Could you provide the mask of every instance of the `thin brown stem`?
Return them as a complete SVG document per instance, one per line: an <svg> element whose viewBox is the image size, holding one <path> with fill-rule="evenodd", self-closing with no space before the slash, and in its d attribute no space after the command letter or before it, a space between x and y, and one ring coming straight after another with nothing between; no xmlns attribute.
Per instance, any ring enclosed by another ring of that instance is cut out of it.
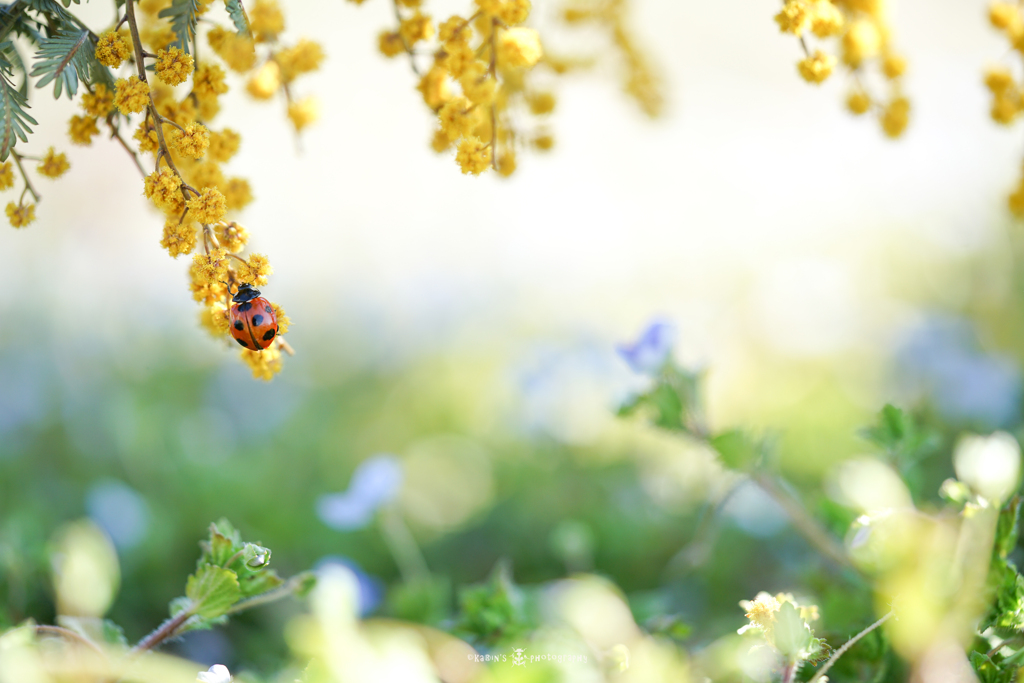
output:
<svg viewBox="0 0 1024 683"><path fill-rule="evenodd" d="M295 351L291 345L281 337L276 338L278 344L282 351L286 353L290 356L295 356Z"/></svg>
<svg viewBox="0 0 1024 683"><path fill-rule="evenodd" d="M397 0L393 0L392 4L396 20L399 24L398 29L398 34L403 46L403 49L409 57L410 66L414 74L418 77L422 76L421 72L415 60L415 57L410 45L406 41L401 32L401 24L403 20L401 14Z"/></svg>
<svg viewBox="0 0 1024 683"><path fill-rule="evenodd" d="M21 161L23 156L11 149L11 154L20 172L25 183L25 188L22 193L19 203L23 200L26 191L31 193L35 202L37 203L41 200L41 196L36 192L30 181Z"/></svg>
<svg viewBox="0 0 1024 683"><path fill-rule="evenodd" d="M147 175L136 152L128 145L121 135L118 128L114 126L111 120L107 119L106 121L111 132L110 139L116 139L119 143L130 156L143 178Z"/></svg>
<svg viewBox="0 0 1024 683"><path fill-rule="evenodd" d="M840 544L812 517L806 511L802 505L785 491L774 476L762 470L754 472L751 476L754 481L785 510L795 528L821 553L839 567L853 570L854 566Z"/></svg>
<svg viewBox="0 0 1024 683"><path fill-rule="evenodd" d="M37 625L34 627L37 634L44 634L55 635L75 643L86 646L101 655L104 654L96 644L80 634L70 629L54 625Z"/></svg>

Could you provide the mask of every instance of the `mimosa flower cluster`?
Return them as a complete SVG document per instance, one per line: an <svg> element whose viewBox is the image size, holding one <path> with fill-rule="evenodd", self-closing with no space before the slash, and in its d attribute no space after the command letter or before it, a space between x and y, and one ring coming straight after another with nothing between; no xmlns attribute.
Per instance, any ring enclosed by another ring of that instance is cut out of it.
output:
<svg viewBox="0 0 1024 683"><path fill-rule="evenodd" d="M538 30L523 25L531 18L531 0L475 0L467 17L453 15L439 21L426 12L424 0L393 0L397 25L379 34L379 52L390 58L405 56L419 80L417 87L426 105L438 118L431 146L438 154L452 151L463 174L478 175L490 169L505 177L516 171L518 151L529 148L547 152L554 146L554 138L544 121L558 102L551 88L539 86L536 72L543 70L549 77L563 74L582 63L546 55ZM661 89L647 62L625 28L625 0L603 2L592 2L564 11L564 18L571 22L593 21L607 25L626 62L625 88L649 115L656 116L662 109ZM424 66L419 57L430 56L430 63ZM360 5L365 0L350 0Z"/></svg>
<svg viewBox="0 0 1024 683"><path fill-rule="evenodd" d="M1005 126L1009 126L1016 122L1024 109L1024 84L1018 78L1009 64L1003 63L991 65L985 70L984 83L991 95L990 117L996 122ZM1024 17L1021 6L1016 2L998 1L989 5L988 18L991 26L1003 34L1009 44L1010 50L1007 56L1013 55L1019 60L1024 54ZM1024 218L1024 173L1007 199L1010 211L1018 218Z"/></svg>
<svg viewBox="0 0 1024 683"><path fill-rule="evenodd" d="M839 64L846 71L849 87L846 103L848 109L855 115L874 114L887 137L896 138L903 133L909 122L910 102L903 92L901 81L907 67L906 59L894 49L889 18L889 8L887 0L785 0L782 10L774 16L781 32L793 35L798 39L803 58L797 62L797 71L803 79L813 84L821 84L830 77Z"/></svg>

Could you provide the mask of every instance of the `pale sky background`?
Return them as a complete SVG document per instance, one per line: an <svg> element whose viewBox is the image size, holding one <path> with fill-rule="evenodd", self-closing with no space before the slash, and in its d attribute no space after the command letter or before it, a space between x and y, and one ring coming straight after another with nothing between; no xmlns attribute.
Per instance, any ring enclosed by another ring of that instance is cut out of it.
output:
<svg viewBox="0 0 1024 683"><path fill-rule="evenodd" d="M522 153L514 179L463 177L453 160L428 149L432 123L405 62L384 60L376 51L376 34L392 20L387 0L368 0L361 7L342 0L286 1L289 41L305 35L322 42L329 57L322 71L298 82L298 95L317 94L323 102L324 119L305 135L298 155L281 105L250 102L237 79L216 124L241 131L244 146L228 170L249 178L257 199L239 219L252 233L252 249L268 254L276 271L264 293L285 306L296 322L289 341L306 351L306 368L332 357L331 328L399 355L432 343L467 344L511 357L544 340L632 337L653 314L678 320L682 356L714 367L723 386L751 363L750 345L765 344L774 353L801 358L883 351L915 317L891 292L910 277L921 293L942 288L941 262L1002 244L1007 224L1004 196L1020 173L1024 132L991 123L981 69L1006 54L1006 41L987 25L984 1L904 0L894 3L895 43L910 60L905 88L913 104L911 127L895 144L882 135L875 121L851 117L842 108L846 84L840 72L820 88L806 84L796 74L799 46L775 28L776 1L634 0L633 28L666 80L669 103L663 120L648 122L621 93L613 68L564 81L551 125L558 143L552 154ZM147 208L137 171L117 145L100 139L90 149L71 147L63 133L73 105L36 90L32 110L42 129L62 132L34 136L26 150L41 153L52 141L69 153L73 170L61 181L38 180L44 199L28 230L0 229L0 347L19 321L44 316L53 337L70 346L94 343L114 350L149 334L219 362L237 362L199 331L186 283L187 259L171 260L158 245L163 220ZM102 29L110 7L93 0L94 28ZM537 1L535 12L550 12L555 4Z"/></svg>

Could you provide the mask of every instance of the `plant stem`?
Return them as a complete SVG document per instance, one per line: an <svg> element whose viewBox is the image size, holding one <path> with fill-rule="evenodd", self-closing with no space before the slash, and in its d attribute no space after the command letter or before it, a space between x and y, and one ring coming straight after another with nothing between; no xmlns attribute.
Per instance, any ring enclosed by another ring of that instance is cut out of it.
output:
<svg viewBox="0 0 1024 683"><path fill-rule="evenodd" d="M135 653L150 650L157 646L164 641L175 636L177 631L192 615L191 611L185 610L173 618L165 621L157 628L140 641L137 645L132 648L132 652Z"/></svg>
<svg viewBox="0 0 1024 683"><path fill-rule="evenodd" d="M294 593L301 584L305 580L305 576L301 574L292 577L283 584L276 588L240 601L236 603L224 613L230 615L255 607L273 602L289 596Z"/></svg>
<svg viewBox="0 0 1024 683"><path fill-rule="evenodd" d="M37 634L47 634L56 635L70 641L84 645L102 655L103 653L97 645L77 632L60 626L52 625L37 625L34 627Z"/></svg>
<svg viewBox="0 0 1024 683"><path fill-rule="evenodd" d="M39 194L34 189L22 164L22 156L12 149L11 154L21 174L26 186L26 190L32 194L34 201L38 203L41 199ZM22 199L24 196L24 190L22 193Z"/></svg>
<svg viewBox="0 0 1024 683"><path fill-rule="evenodd" d="M891 611L853 637L849 640L838 650L832 656L818 672L810 679L809 683L816 683L835 663L838 659L863 637L880 626L893 616L895 612Z"/></svg>
<svg viewBox="0 0 1024 683"><path fill-rule="evenodd" d="M751 478L785 510L795 528L817 549L826 557L841 568L855 569L841 545L806 511L802 505L785 491L774 477L762 469L751 474Z"/></svg>
<svg viewBox="0 0 1024 683"><path fill-rule="evenodd" d="M400 574L405 582L426 578L430 576L429 569L420 549L408 528L404 523L396 510L389 506L382 510L381 521L384 533L384 538L398 566Z"/></svg>

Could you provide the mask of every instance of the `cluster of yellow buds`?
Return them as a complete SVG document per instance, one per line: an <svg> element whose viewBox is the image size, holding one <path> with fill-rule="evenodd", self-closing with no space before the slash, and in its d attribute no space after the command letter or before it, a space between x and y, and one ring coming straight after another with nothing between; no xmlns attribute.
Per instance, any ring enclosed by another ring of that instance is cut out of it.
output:
<svg viewBox="0 0 1024 683"><path fill-rule="evenodd" d="M1009 66L1001 64L988 67L985 72L984 82L992 97L990 112L991 118L998 123L1007 126L1015 122L1024 109L1023 84L1018 82ZM1024 17L1020 6L1017 2L996 1L989 6L989 20L992 26L1004 34L1011 47L1019 56L1024 55ZM1024 175L1008 197L1009 210L1018 218L1024 218Z"/></svg>
<svg viewBox="0 0 1024 683"><path fill-rule="evenodd" d="M241 73L249 73L247 92L257 100L269 100L279 94L283 95L287 108L287 114L297 133L319 119L319 105L317 99L311 96L297 98L293 92L294 82L299 76L318 70L326 56L320 44L310 39L302 38L293 45L284 44L279 38L285 29L285 18L276 0L260 0L253 4L248 16L255 44L267 48L255 53L245 45L240 45L236 35L222 29L211 30L208 37L211 46L230 68Z"/></svg>
<svg viewBox="0 0 1024 683"><path fill-rule="evenodd" d="M23 188L17 203L10 201L6 206L6 215L11 226L15 228L23 228L35 220L35 204L41 197L31 183L23 165L23 160L37 161L36 171L40 175L53 180L60 177L71 167L64 153L58 153L51 146L42 158L17 153L12 150L11 155L14 163L10 160L0 164L0 191L11 189L15 184L14 169L16 165L23 182ZM31 195L33 201L26 203L26 194Z"/></svg>
<svg viewBox="0 0 1024 683"><path fill-rule="evenodd" d="M515 171L517 149L527 144L543 151L551 148L553 138L541 127L527 131L522 126L525 115L542 116L551 112L556 104L554 94L533 88L527 75L542 61L543 50L537 30L522 26L532 11L530 0L475 0L474 12L467 18L455 15L436 25L434 19L424 12L423 0L393 0L398 26L379 35L379 50L387 57L408 56L413 70L419 78L418 89L425 103L437 116L438 125L431 145L439 154L455 148L457 161L463 173L477 175L491 168L506 177ZM421 69L415 57L424 51L432 58L429 67Z"/></svg>
<svg viewBox="0 0 1024 683"><path fill-rule="evenodd" d="M797 64L798 73L809 83L820 84L829 78L840 61L847 71L851 85L846 102L848 110L858 116L874 111L884 133L891 138L899 137L907 127L911 104L902 91L901 78L906 70L906 60L893 49L886 0L785 0L783 9L774 17L781 31L797 37L804 56ZM870 87L870 78L879 79L888 85L888 93L882 96ZM811 35L818 41L818 45L810 45ZM826 49L829 40L834 44L833 50Z"/></svg>
<svg viewBox="0 0 1024 683"><path fill-rule="evenodd" d="M220 109L219 98L228 91L225 69L212 56L200 62L166 17L173 10L171 0L139 0L137 17L134 2L127 2L123 19L97 41L96 59L114 70L129 62L134 73L118 80L112 93L100 84L81 98L84 114L72 117L69 130L73 143L88 145L98 130L97 121L105 116L113 134L134 157L145 178L144 194L165 217L161 244L173 258L191 254L190 287L194 299L203 306L199 320L210 333L227 343L232 293L241 284L264 286L272 269L265 254L240 255L249 242L249 232L233 218L254 199L248 180L227 174L224 167L238 151L242 139L235 130L210 126ZM275 0L257 0L250 8L246 30L230 30L204 15L207 43L228 69L249 75L248 92L263 100L282 89L288 103L288 115L297 131L312 122L314 105L309 100L293 101L289 86L298 75L317 69L324 58L322 49L311 41L301 41L294 47L280 47L278 37L284 29L284 17ZM240 355L258 378L269 379L281 368L281 351L292 352L282 337L290 323L283 310L275 304L279 336L263 351L246 349ZM139 154L151 154L153 171L147 173L142 162L111 123L118 113L127 119L133 114L145 113L134 134ZM206 14L213 3L198 3L192 40L198 41L198 15ZM271 48L260 60L256 45L265 43Z"/></svg>

